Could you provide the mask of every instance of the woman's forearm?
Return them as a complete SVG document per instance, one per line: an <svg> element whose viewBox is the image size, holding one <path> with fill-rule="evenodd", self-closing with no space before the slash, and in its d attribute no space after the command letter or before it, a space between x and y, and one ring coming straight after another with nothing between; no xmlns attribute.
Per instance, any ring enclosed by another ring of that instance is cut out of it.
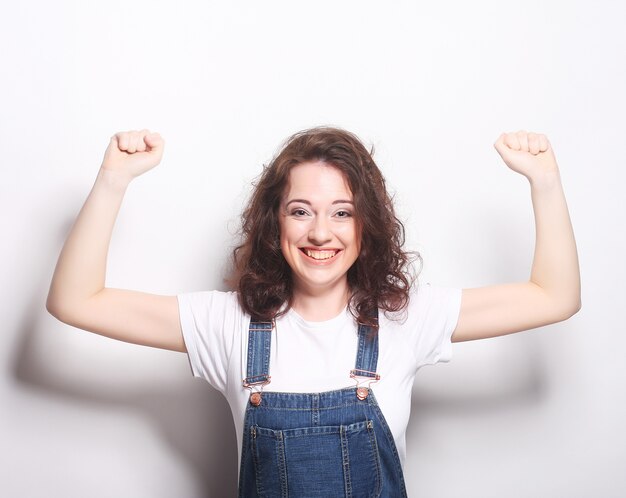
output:
<svg viewBox="0 0 626 498"><path fill-rule="evenodd" d="M578 258L574 234L558 170L530 178L532 203L534 211L536 235L535 249L531 273L530 281L539 286L553 301L556 307L561 310L566 317L576 312L580 307L580 279Z"/></svg>
<svg viewBox="0 0 626 498"><path fill-rule="evenodd" d="M67 315L84 301L95 295L104 288L105 282L107 254L114 225L129 182L128 177L117 172L101 168L92 189L83 206L66 240L58 260L52 281L47 301L47 308L54 316L61 317Z"/></svg>

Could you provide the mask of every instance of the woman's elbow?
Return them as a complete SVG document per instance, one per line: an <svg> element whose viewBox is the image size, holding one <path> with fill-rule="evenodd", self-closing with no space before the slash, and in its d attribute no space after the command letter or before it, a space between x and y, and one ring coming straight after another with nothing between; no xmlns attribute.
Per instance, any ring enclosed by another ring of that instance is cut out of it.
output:
<svg viewBox="0 0 626 498"><path fill-rule="evenodd" d="M71 321L71 313L67 306L64 302L53 295L49 294L46 301L46 309L50 314L61 322L69 324Z"/></svg>
<svg viewBox="0 0 626 498"><path fill-rule="evenodd" d="M579 312L582 306L582 302L580 297L578 297L578 298L573 305L570 311L571 311L570 317L574 315Z"/></svg>
<svg viewBox="0 0 626 498"><path fill-rule="evenodd" d="M582 304L580 297L575 298L577 299L572 299L566 302L561 304L558 309L558 317L557 322L563 321L568 319L580 311Z"/></svg>

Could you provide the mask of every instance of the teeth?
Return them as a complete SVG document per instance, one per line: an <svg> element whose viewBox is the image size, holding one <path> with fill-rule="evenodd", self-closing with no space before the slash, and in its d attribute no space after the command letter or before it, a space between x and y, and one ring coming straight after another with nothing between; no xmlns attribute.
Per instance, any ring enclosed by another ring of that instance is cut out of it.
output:
<svg viewBox="0 0 626 498"><path fill-rule="evenodd" d="M307 249L305 249L305 253L310 257L317 260L323 260L332 258L337 252L338 251L332 250L327 250L315 251Z"/></svg>

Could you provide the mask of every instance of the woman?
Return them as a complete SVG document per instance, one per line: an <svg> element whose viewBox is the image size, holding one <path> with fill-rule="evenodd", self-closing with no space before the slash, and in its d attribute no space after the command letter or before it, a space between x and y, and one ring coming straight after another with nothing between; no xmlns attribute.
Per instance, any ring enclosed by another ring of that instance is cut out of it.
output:
<svg viewBox="0 0 626 498"><path fill-rule="evenodd" d="M463 290L412 285L406 253L402 250L403 225L397 220L381 174L367 150L354 135L336 128L317 128L294 135L264 171L243 215L242 243L235 251L236 293L202 292L172 296L157 296L132 291L104 288L107 249L117 213L129 181L158 164L163 152L163 139L147 130L118 133L111 138L97 180L61 252L47 302L48 310L63 322L117 339L188 353L194 375L204 377L227 397L234 415L241 460L239 496L406 496L402 469L413 379L419 366L450 359L450 342L492 337L545 325L568 318L580 308L580 284L575 242L553 152L545 135L523 132L501 134L494 145L506 164L529 179L536 224L536 247L530 279L526 282Z"/></svg>

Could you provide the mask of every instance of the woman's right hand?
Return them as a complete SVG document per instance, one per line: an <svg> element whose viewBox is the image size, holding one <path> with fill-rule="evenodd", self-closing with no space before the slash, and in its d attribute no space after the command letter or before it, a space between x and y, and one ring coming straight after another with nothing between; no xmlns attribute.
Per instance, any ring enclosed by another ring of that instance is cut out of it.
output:
<svg viewBox="0 0 626 498"><path fill-rule="evenodd" d="M153 133L148 130L118 132L112 136L104 155L102 169L114 172L123 176L129 181L156 166L161 161L164 147L164 141L158 133Z"/></svg>

